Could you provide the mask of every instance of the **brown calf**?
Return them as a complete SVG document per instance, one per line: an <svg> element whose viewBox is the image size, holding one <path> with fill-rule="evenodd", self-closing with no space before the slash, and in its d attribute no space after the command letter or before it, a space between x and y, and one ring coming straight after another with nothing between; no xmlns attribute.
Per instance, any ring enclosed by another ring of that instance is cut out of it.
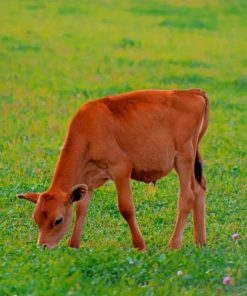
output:
<svg viewBox="0 0 247 296"><path fill-rule="evenodd" d="M165 176L174 168L178 175L179 179L178 210L176 225L169 243L170 248L180 248L182 241L182 237L188 215L191 209L193 213L195 243L200 244L206 244L205 211L205 180L202 174L201 158L198 149L199 142L207 129L209 107L207 98L204 92L200 90L195 89L186 91L174 90L169 91L159 90L141 90L107 97L86 103L79 110L70 123L65 140L50 187L45 193L28 193L17 196L37 203L33 216L39 228L38 244L43 245L48 248L54 248L70 227L72 212L72 203L77 201L76 212L76 220L72 235L68 243L70 247L79 248L82 229L93 191L109 180L113 180L117 190L119 210L131 229L133 246L144 251L146 247L136 220L130 182L130 178L148 183L153 182Z"/></svg>

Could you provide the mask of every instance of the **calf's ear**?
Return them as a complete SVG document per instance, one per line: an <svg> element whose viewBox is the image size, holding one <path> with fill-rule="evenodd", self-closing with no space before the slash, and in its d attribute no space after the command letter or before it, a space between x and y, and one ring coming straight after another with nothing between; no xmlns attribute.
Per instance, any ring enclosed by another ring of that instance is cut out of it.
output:
<svg viewBox="0 0 247 296"><path fill-rule="evenodd" d="M85 184L80 184L73 187L73 188L70 194L70 202L72 203L78 201L82 199L86 196L88 189L87 185Z"/></svg>
<svg viewBox="0 0 247 296"><path fill-rule="evenodd" d="M25 194L20 194L16 195L17 197L21 199L25 199L31 202L36 203L37 203L37 202L39 195L38 193L23 193Z"/></svg>

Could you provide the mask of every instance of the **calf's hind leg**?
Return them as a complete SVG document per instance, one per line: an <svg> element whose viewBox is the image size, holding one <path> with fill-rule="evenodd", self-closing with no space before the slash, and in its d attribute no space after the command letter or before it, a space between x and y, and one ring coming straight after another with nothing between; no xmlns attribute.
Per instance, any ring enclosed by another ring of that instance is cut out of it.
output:
<svg viewBox="0 0 247 296"><path fill-rule="evenodd" d="M203 185L199 184L194 178L192 186L193 192L194 190L195 199L193 207L193 212L194 232L194 239L196 244L199 245L205 245L206 243L206 233L205 212L205 189L201 186ZM202 183L206 183L204 177L202 177L202 181L205 181Z"/></svg>
<svg viewBox="0 0 247 296"><path fill-rule="evenodd" d="M174 230L172 235L170 239L169 246L171 249L175 249L180 248L182 244L183 232L186 224L187 218L189 213L192 208L194 200L194 194L192 190L191 183L191 176L194 171L194 164L193 149L192 145L189 145L183 149L183 151L178 154L175 160L175 169L178 175L179 179L178 207L177 208L178 212L177 214L177 218Z"/></svg>

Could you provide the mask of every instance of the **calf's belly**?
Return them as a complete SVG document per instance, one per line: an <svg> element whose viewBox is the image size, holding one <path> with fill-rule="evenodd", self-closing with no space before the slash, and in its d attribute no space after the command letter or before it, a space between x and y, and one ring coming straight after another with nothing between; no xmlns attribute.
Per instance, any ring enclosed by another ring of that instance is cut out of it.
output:
<svg viewBox="0 0 247 296"><path fill-rule="evenodd" d="M144 182L146 183L155 182L159 179L160 179L165 176L170 172L172 168L171 169L166 171L164 170L152 170L144 171L146 170L136 171L134 168L132 171L131 178L135 180Z"/></svg>
<svg viewBox="0 0 247 296"><path fill-rule="evenodd" d="M133 179L147 183L154 182L161 178L165 176L173 169L174 165L174 161L176 153L173 147L166 145L159 149L149 149L144 154L141 150L132 160L133 167L131 177ZM151 148L153 147L148 147Z"/></svg>

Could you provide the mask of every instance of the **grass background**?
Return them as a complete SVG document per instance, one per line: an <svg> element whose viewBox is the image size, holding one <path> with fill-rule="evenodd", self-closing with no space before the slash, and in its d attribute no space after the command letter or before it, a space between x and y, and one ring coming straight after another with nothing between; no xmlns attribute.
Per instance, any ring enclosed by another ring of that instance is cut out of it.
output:
<svg viewBox="0 0 247 296"><path fill-rule="evenodd" d="M115 1L111 0L93 1L33 1L1 0L0 5L0 106L1 114L0 169L1 189L0 204L0 295L225 295L243 295L247 293L246 222L246 140L247 58L246 1L191 0L185 1ZM171 252L166 248L173 229L176 213L177 180L174 173L158 182L156 194L147 185L133 182L133 188L138 220L148 248L148 254L140 254L130 248L130 234L127 226L117 210L115 189L112 182L95 192L86 222L81 249L77 251L66 249L65 238L56 250L45 251L36 247L37 229L31 217L33 205L16 199L14 195L27 191L42 191L48 187L65 133L67 124L79 106L90 98L142 88L173 89L201 88L207 91L211 103L210 126L200 148L204 157L205 174L208 181L207 206L207 221L208 243L206 248L196 249L192 243L192 223L190 218L186 229L183 249ZM221 279L228 274L232 277L232 285L224 286ZM239 240L233 241L230 236L235 232L240 234ZM176 275L179 269L185 274L180 277Z"/></svg>

